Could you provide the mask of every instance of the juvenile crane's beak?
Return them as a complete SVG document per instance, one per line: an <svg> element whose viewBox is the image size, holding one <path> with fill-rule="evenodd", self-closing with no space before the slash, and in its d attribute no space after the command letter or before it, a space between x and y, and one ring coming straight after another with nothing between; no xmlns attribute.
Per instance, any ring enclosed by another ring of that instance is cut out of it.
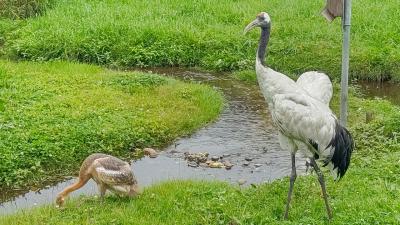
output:
<svg viewBox="0 0 400 225"><path fill-rule="evenodd" d="M246 26L244 30L244 34L245 34L252 29L257 26L258 26L259 21L260 20L256 19L250 23Z"/></svg>

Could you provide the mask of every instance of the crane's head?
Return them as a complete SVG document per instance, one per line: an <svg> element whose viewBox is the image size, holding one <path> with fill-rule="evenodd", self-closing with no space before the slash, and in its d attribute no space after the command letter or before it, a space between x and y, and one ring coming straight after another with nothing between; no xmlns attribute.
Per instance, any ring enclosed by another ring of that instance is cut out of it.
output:
<svg viewBox="0 0 400 225"><path fill-rule="evenodd" d="M255 27L257 27L266 28L270 26L271 21L269 16L268 13L264 12L262 12L258 14L255 20L254 20L245 27L244 32L245 33L246 33Z"/></svg>
<svg viewBox="0 0 400 225"><path fill-rule="evenodd" d="M140 189L138 184L137 183L133 183L135 184L130 185L129 189L130 189L128 193L128 196L133 197L140 195L142 192L142 190Z"/></svg>

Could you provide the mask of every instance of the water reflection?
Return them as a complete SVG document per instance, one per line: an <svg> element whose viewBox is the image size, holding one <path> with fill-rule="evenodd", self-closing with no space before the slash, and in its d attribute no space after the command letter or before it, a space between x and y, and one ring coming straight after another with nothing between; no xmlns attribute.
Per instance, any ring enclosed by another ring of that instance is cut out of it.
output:
<svg viewBox="0 0 400 225"><path fill-rule="evenodd" d="M380 98L386 99L393 103L393 104L400 105L400 84L394 83L385 82L363 81L358 81L356 84L360 86L362 91L366 96L366 97L373 98L379 97Z"/></svg>

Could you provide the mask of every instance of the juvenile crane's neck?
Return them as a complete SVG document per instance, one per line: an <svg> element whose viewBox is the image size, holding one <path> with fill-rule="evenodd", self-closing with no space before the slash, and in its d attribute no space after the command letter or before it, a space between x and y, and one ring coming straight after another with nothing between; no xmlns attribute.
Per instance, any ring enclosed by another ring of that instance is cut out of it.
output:
<svg viewBox="0 0 400 225"><path fill-rule="evenodd" d="M257 58L260 64L261 63L264 67L265 65L265 57L269 40L270 36L270 30L271 26L269 23L268 26L264 27L261 27L261 34L259 42L259 44L257 52Z"/></svg>

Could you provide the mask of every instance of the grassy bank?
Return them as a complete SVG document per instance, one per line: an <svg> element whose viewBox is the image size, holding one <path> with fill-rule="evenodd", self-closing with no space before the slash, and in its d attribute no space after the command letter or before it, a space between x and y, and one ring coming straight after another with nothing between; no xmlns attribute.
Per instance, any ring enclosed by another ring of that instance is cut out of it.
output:
<svg viewBox="0 0 400 225"><path fill-rule="evenodd" d="M400 144L397 140L400 132L397 119L400 114L400 109L386 101L378 100L366 100L356 97L354 92L350 99L350 116L349 121L357 146L352 159L352 164L346 175L340 182L336 183L327 175L327 185L330 201L334 214L334 218L330 223L327 219L319 184L315 175L299 177L296 182L289 221L282 221L288 186L287 178L267 184L242 189L220 182L171 181L147 188L139 198L130 200L109 196L104 203L100 204L98 199L91 197L83 197L69 201L65 209L61 211L50 205L23 212L10 216L0 218L0 223L8 224L150 224L282 224L400 224L400 162ZM374 120L369 124L364 123L366 111L374 114ZM334 95L333 108L337 110L338 96Z"/></svg>
<svg viewBox="0 0 400 225"><path fill-rule="evenodd" d="M65 175L77 170L80 163L88 154L99 151L125 157L129 156L135 148L147 146L159 147L182 135L188 134L216 117L221 109L223 97L211 88L202 85L185 83L160 76L136 72L129 73L109 71L96 66L62 62L44 63L16 63L0 60L0 188L10 187L15 188L42 182L55 175Z"/></svg>
<svg viewBox="0 0 400 225"><path fill-rule="evenodd" d="M259 11L268 11L272 17L273 25L269 61L271 66L287 74L298 74L308 70L319 70L327 72L332 77L338 77L340 73L341 53L341 36L340 19L329 25L319 14L325 1L315 1L271 0L267 1L247 0L231 1L227 0L217 1L202 0L198 1L169 0L157 1L140 0L134 1L118 1L62 0L52 6L43 16L30 19L6 42L7 56L21 59L38 60L67 59L118 67L133 66L197 66L214 70L239 70L253 68L258 32L253 32L248 37L242 34L244 26L253 19ZM400 30L396 18L400 11L397 0L389 0L384 2L373 0L360 0L353 3L351 66L351 76L366 79L389 79L400 80L400 41L399 36Z"/></svg>

